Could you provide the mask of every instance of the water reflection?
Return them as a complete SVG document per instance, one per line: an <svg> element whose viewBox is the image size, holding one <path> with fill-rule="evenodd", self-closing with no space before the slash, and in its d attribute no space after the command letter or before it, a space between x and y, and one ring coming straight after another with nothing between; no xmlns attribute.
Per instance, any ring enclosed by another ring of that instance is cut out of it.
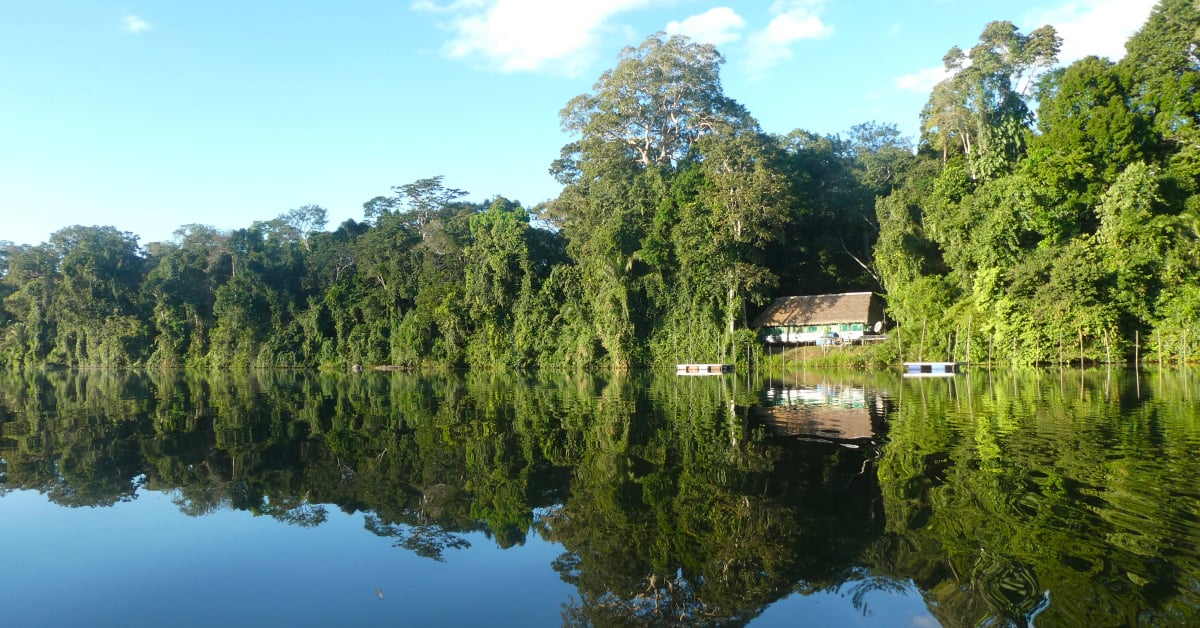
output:
<svg viewBox="0 0 1200 628"><path fill-rule="evenodd" d="M947 625L986 623L1057 625L1197 625L1200 598L1200 467L1194 452L1200 444L1200 406L1190 392L1195 387L1195 372L1145 373L1057 371L980 372L947 380L904 380L899 405L889 422L889 443L880 462L880 482L889 526L876 560L881 569L909 575L924 590L931 610Z"/></svg>
<svg viewBox="0 0 1200 628"><path fill-rule="evenodd" d="M1195 373L1036 371L1015 373L981 370L949 379L901 379L898 375L804 374L765 380L632 376L607 379L548 375L534 380L476 374L423 377L397 373L338 376L278 372L211 376L106 372L0 374L0 491L30 489L69 507L115 505L148 490L166 493L186 516L238 510L300 527L321 527L335 510L357 515L365 529L403 550L438 561L470 548L483 535L498 547L518 551L532 533L561 546L562 554L549 565L577 594L559 601L566 624L746 623L780 600L833 595L865 619L873 596L921 596L931 616L946 625L1188 624L1200 621L1200 410Z"/></svg>
<svg viewBox="0 0 1200 628"><path fill-rule="evenodd" d="M749 417L768 426L776 433L780 435L842 443L848 446L856 446L859 442L874 443L886 432L886 418L891 406L888 394L885 389L846 382L844 377L833 379L808 373L804 373L790 379L768 380L757 405L749 408Z"/></svg>

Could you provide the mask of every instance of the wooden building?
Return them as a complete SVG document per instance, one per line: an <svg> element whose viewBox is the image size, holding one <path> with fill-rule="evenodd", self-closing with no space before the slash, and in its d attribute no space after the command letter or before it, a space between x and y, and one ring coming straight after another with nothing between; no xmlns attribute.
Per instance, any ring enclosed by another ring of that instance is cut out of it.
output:
<svg viewBox="0 0 1200 628"><path fill-rule="evenodd" d="M885 324L885 318L882 300L871 292L779 297L753 321L752 326L758 329L761 338L768 344L816 344L833 340L840 342L857 342L865 335L879 333Z"/></svg>

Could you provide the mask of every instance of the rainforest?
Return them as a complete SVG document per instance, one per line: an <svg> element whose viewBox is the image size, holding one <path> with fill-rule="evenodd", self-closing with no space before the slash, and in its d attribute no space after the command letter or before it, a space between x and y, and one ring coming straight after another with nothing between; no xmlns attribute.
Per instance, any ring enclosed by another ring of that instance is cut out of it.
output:
<svg viewBox="0 0 1200 628"><path fill-rule="evenodd" d="M906 342L976 361L1111 363L1137 358L1182 363L1200 357L1200 13L1192 0L1163 0L1117 62L1093 56L1059 66L1060 38L1049 25L1024 34L1007 20L988 23L970 49L951 48L943 60L948 77L935 87L921 115L921 136L910 141L892 124L866 121L843 134L766 133L746 108L724 94L719 76L723 58L713 46L659 33L623 53L588 92L569 100L560 113L569 140L549 168L563 187L558 197L530 208L502 196L478 203L437 175L397 185L364 203L362 218L328 228L325 208L308 204L229 232L201 224L183 224L171 241L141 244L135 234L110 226L67 226L38 245L0 243L0 364L13 368L32 366L227 369L294 367L346 370L356 365L395 368L624 369L674 362L680 346L702 360L755 359L763 349L748 321L775 296L870 290L885 296L898 343L875 348L884 363Z"/></svg>

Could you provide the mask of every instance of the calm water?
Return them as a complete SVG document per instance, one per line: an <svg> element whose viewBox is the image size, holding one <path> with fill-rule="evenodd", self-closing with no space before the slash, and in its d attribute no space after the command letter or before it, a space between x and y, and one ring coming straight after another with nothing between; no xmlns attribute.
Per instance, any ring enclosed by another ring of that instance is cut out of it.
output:
<svg viewBox="0 0 1200 628"><path fill-rule="evenodd" d="M1052 371L974 373L938 379L812 372L788 378L538 377L268 374L211 377L103 372L0 373L0 598L5 626L245 626L745 624L757 626L1045 626L1200 625L1200 375L1194 372Z"/></svg>

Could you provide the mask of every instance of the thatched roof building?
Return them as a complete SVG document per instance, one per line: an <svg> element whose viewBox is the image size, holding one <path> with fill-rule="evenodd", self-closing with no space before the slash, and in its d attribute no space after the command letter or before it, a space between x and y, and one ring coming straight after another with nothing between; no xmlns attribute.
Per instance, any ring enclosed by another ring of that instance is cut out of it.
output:
<svg viewBox="0 0 1200 628"><path fill-rule="evenodd" d="M849 338L857 338L883 327L885 318L882 300L871 291L835 294L780 297L755 318L751 326L761 329L768 342L812 342L825 335L836 334Z"/></svg>
<svg viewBox="0 0 1200 628"><path fill-rule="evenodd" d="M854 323L873 323L884 319L882 304L873 292L857 292L836 294L779 297L754 320L753 327L819 325Z"/></svg>

